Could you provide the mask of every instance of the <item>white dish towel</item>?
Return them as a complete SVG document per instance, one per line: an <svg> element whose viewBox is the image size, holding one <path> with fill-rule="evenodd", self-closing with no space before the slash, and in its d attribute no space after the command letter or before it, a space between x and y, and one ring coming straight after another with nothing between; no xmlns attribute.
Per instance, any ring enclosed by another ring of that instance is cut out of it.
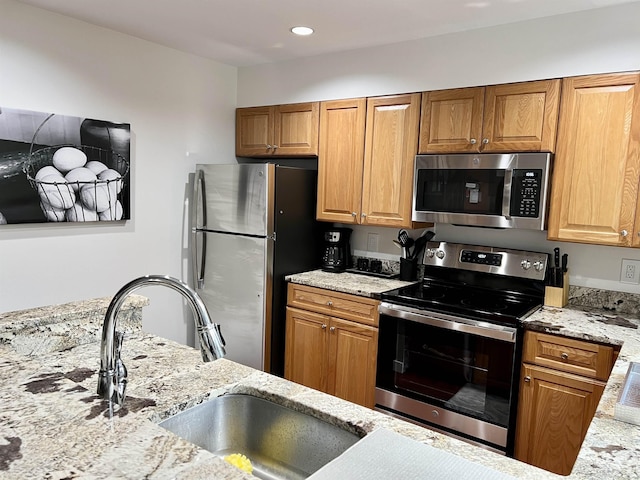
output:
<svg viewBox="0 0 640 480"><path fill-rule="evenodd" d="M334 460L311 475L307 480L389 480L393 479L410 480L426 479L433 480L514 480L514 477L475 463L453 454L421 443L386 429L378 429L363 438Z"/></svg>

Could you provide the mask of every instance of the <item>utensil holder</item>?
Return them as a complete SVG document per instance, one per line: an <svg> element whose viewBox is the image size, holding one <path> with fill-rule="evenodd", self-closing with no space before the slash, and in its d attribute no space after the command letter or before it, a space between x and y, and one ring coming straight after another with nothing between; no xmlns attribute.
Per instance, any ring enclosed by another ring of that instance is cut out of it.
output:
<svg viewBox="0 0 640 480"><path fill-rule="evenodd" d="M563 273L563 287L558 287L546 286L545 289L544 306L560 307L561 308L566 306L568 302L569 294L569 278L568 271Z"/></svg>
<svg viewBox="0 0 640 480"><path fill-rule="evenodd" d="M400 258L400 272L399 279L406 281L415 281L417 278L417 271L418 263L416 258L412 259Z"/></svg>

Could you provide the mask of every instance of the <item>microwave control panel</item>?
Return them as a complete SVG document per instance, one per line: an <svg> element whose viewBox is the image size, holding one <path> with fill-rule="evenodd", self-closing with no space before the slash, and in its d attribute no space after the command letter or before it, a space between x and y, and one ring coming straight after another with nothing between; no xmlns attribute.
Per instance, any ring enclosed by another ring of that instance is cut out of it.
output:
<svg viewBox="0 0 640 480"><path fill-rule="evenodd" d="M513 217L525 217L536 218L539 216L541 191L542 185L542 169L514 169L513 172L511 194L510 215Z"/></svg>

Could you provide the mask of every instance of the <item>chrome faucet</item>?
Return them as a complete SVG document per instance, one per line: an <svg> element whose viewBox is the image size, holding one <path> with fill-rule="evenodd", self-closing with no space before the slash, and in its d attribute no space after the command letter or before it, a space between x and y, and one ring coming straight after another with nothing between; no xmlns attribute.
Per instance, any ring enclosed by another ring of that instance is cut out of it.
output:
<svg viewBox="0 0 640 480"><path fill-rule="evenodd" d="M163 285L177 291L183 295L191 307L199 336L201 350L203 361L208 362L225 356L224 341L221 334L219 325L212 322L204 303L198 294L188 285L173 277L157 275L148 275L133 280L125 285L115 294L108 307L103 325L101 344L101 366L99 374L97 392L102 398L112 401L121 406L125 399L127 379L127 370L121 358L121 351L124 333L116 331L116 317L127 296L141 287L154 284Z"/></svg>

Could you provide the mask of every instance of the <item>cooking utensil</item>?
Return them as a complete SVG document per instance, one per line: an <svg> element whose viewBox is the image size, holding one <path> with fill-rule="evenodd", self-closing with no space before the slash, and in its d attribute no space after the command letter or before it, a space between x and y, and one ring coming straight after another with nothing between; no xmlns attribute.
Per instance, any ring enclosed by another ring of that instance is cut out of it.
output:
<svg viewBox="0 0 640 480"><path fill-rule="evenodd" d="M405 229L401 229L398 233L398 240L402 247L402 256L403 258L407 258L408 251L407 250L407 244L409 237L408 233Z"/></svg>
<svg viewBox="0 0 640 480"><path fill-rule="evenodd" d="M416 239L414 249L411 258L416 259L420 258L420 256L426 245L435 235L435 232L425 230L421 235L421 236Z"/></svg>

